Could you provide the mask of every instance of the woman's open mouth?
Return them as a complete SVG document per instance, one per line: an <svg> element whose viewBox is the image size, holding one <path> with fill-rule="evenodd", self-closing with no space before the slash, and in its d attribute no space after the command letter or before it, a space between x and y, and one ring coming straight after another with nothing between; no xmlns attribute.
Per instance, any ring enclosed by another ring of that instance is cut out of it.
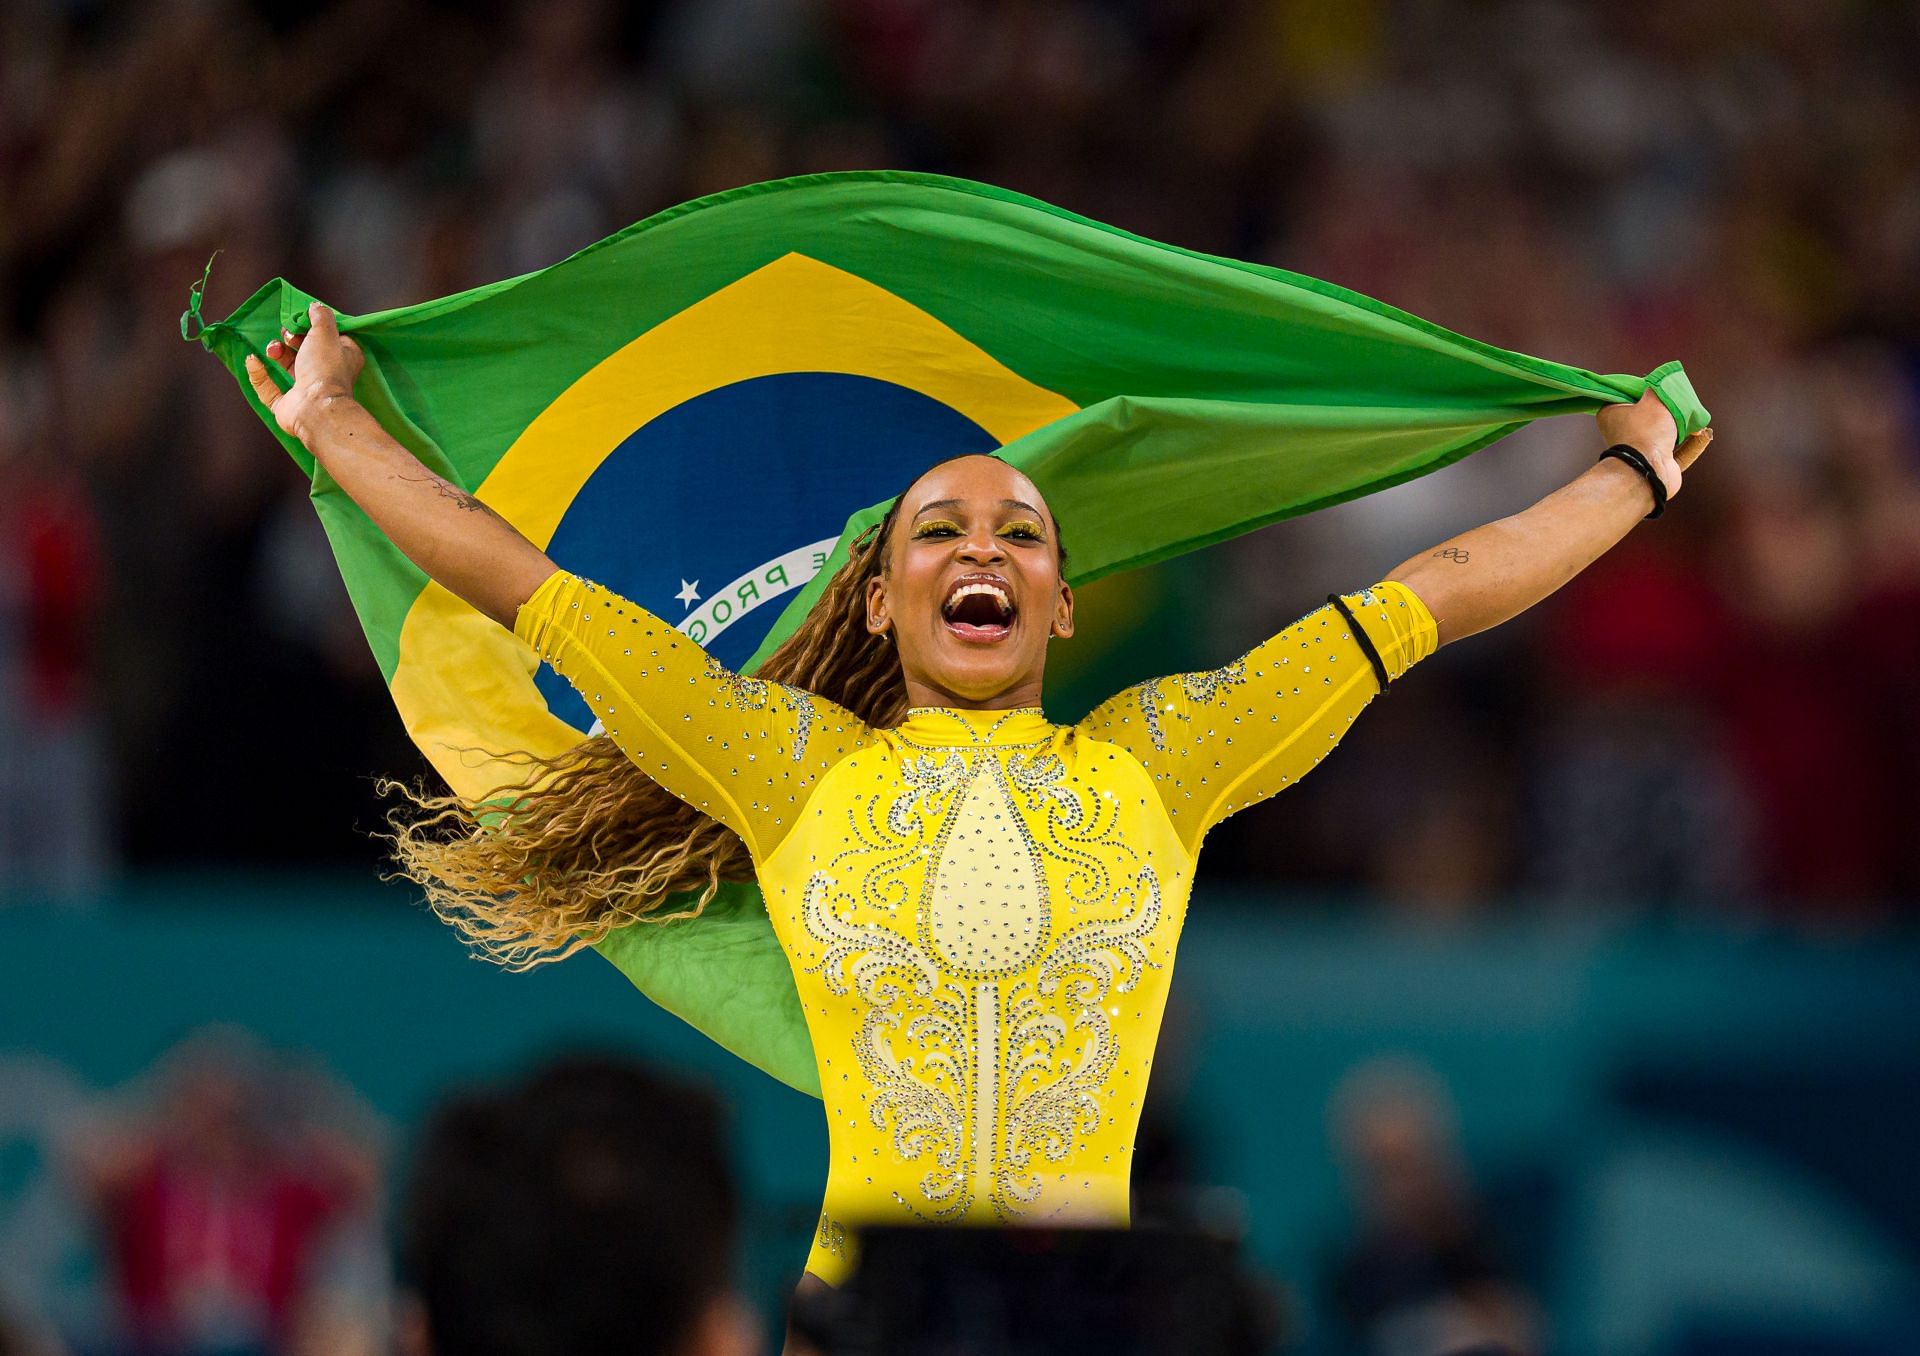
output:
<svg viewBox="0 0 1920 1356"><path fill-rule="evenodd" d="M942 608L942 619L949 631L964 640L979 643L994 643L1010 635L1016 615L1010 591L1003 580L991 575L972 575L957 579Z"/></svg>

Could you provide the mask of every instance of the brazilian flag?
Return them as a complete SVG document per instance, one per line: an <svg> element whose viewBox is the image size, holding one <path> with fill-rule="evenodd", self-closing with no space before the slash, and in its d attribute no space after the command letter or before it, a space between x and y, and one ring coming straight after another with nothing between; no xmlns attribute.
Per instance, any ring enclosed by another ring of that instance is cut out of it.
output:
<svg viewBox="0 0 1920 1356"><path fill-rule="evenodd" d="M1072 582L1080 584L1427 474L1540 417L1587 412L1657 390L1686 435L1708 419L1677 362L1643 377L1606 376L1478 343L1363 295L1303 275L1160 244L1001 188L940 176L884 171L816 175L742 187L669 209L537 272L420 305L339 319L368 358L357 395L382 425L440 475L476 494L565 567L620 591L681 629L729 667L749 671L798 624L857 534L929 463L964 452L997 451L1032 477L1072 532ZM411 736L455 792L481 799L514 777L487 751L561 752L592 728L586 705L524 646L414 569L256 401L261 417L302 469L378 664ZM781 1080L818 1095L816 1069L795 990L755 887L736 886L692 922L630 925L599 947L650 998ZM221 358L253 401L243 366L284 328L304 329L309 295L276 278L221 322L203 322L197 287L181 329Z"/></svg>

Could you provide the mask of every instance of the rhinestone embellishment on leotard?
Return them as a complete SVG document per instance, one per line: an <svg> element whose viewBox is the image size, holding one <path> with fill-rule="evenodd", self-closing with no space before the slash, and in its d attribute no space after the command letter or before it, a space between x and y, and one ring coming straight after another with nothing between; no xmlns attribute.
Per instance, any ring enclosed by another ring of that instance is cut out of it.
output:
<svg viewBox="0 0 1920 1356"><path fill-rule="evenodd" d="M1149 737L1155 748L1163 752L1169 747L1162 717L1178 709L1166 699L1163 685L1172 681L1180 686L1189 700L1195 703L1209 703L1224 689L1240 684L1246 680L1245 656L1221 668L1152 679L1136 685L1131 689L1138 701Z"/></svg>
<svg viewBox="0 0 1920 1356"><path fill-rule="evenodd" d="M823 1211L817 1229L816 1238L822 1248L836 1256L844 1256L846 1249L846 1229L840 1222L833 1220Z"/></svg>
<svg viewBox="0 0 1920 1356"><path fill-rule="evenodd" d="M812 695L800 689L736 674L707 654L704 661L705 672L743 709L758 712L766 709L775 690L784 695L792 708L793 730L790 758L797 763L803 759L814 721L814 703Z"/></svg>
<svg viewBox="0 0 1920 1356"><path fill-rule="evenodd" d="M1155 960L1146 942L1161 920L1160 881L1119 835L1113 800L1067 777L1066 763L1056 753L1002 747L902 754L905 788L878 814L878 795L849 813L854 843L806 883L800 912L804 929L820 949L807 971L819 974L831 994L859 996L864 1010L852 1047L869 1092L867 1116L903 1160L923 1164L918 1201L901 1200L912 1213L934 1220L959 1218L983 1204L1001 1219L1024 1215L1042 1196L1041 1168L1064 1161L1101 1120L1101 1091L1115 1068L1120 1049L1106 1002L1131 989ZM911 932L891 922L914 875L919 878ZM1056 900L1047 882L1051 862L1062 892ZM851 922L862 903L877 910Z"/></svg>

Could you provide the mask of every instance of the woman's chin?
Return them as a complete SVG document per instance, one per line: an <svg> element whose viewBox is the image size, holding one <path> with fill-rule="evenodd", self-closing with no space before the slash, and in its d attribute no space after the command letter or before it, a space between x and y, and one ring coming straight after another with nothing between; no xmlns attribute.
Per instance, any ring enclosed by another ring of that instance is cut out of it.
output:
<svg viewBox="0 0 1920 1356"><path fill-rule="evenodd" d="M975 652L941 656L943 660L929 676L938 688L953 695L957 701L969 703L987 703L1018 685L1025 671L1010 651Z"/></svg>

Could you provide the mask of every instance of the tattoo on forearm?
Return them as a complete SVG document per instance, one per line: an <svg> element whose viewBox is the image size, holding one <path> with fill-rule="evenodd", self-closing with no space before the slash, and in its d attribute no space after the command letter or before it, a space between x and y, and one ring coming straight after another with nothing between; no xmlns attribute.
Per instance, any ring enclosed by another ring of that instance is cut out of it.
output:
<svg viewBox="0 0 1920 1356"><path fill-rule="evenodd" d="M424 477L402 477L407 480L427 483L444 498L451 500L464 511L483 513L498 519L498 514L472 494L452 484L443 478L430 473Z"/></svg>
<svg viewBox="0 0 1920 1356"><path fill-rule="evenodd" d="M1470 553L1466 548L1455 546L1448 546L1433 552L1435 557L1452 560L1456 563L1463 565L1469 563Z"/></svg>

